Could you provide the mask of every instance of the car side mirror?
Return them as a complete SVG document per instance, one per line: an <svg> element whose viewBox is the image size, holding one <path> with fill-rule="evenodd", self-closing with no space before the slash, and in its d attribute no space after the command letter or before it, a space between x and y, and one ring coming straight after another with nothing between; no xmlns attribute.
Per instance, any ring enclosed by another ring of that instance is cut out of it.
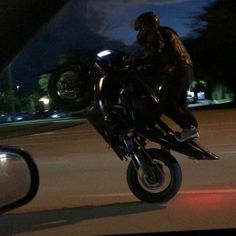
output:
<svg viewBox="0 0 236 236"><path fill-rule="evenodd" d="M39 184L39 176L38 169L31 155L27 152L22 149L16 147L8 146L0 146L0 214L10 210L21 206L27 203L32 200L35 196L38 190Z"/></svg>

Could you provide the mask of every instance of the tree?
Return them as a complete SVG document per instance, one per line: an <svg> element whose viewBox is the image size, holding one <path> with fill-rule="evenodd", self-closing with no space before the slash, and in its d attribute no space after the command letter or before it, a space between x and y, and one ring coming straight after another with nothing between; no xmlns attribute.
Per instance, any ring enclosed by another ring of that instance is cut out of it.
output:
<svg viewBox="0 0 236 236"><path fill-rule="evenodd" d="M224 83L227 87L233 90L235 95L236 93L235 66L236 66L236 0L218 0L207 7L204 8L202 13L194 18L193 25L195 24L195 27L192 38L188 39L186 43L193 58L197 70L203 72L209 79L211 81Z"/></svg>
<svg viewBox="0 0 236 236"><path fill-rule="evenodd" d="M40 75L39 78L38 83L41 91L45 92L46 94L48 90L48 81L50 74L42 74L44 75Z"/></svg>
<svg viewBox="0 0 236 236"><path fill-rule="evenodd" d="M72 49L60 55L58 64L63 64L76 63L81 62L85 64L89 64L93 62L93 51L85 48L83 50L83 48L81 49Z"/></svg>
<svg viewBox="0 0 236 236"><path fill-rule="evenodd" d="M0 103L1 111L3 111L8 114L12 113L11 112L11 107L10 105L13 101L16 108L17 109L19 109L21 102L20 104L20 100L12 91L8 90L4 92L0 92Z"/></svg>

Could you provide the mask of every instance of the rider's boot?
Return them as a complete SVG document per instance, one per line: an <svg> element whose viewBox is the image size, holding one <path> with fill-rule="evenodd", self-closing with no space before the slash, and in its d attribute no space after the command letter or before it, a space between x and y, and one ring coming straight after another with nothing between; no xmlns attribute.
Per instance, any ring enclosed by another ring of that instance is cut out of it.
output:
<svg viewBox="0 0 236 236"><path fill-rule="evenodd" d="M197 138L199 137L199 134L197 128L194 126L189 127L191 128L184 128L180 134L178 135L176 135L176 139L180 142L182 142L186 141L190 139Z"/></svg>

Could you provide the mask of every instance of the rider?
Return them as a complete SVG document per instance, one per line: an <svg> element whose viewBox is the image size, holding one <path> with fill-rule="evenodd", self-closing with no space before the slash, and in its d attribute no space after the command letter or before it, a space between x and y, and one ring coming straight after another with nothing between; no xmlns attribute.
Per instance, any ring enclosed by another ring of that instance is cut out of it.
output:
<svg viewBox="0 0 236 236"><path fill-rule="evenodd" d="M131 57L126 60L140 66L148 63L151 67L150 73L155 76L155 72L162 71L163 77L162 87L160 93L159 104L160 110L178 124L182 129L181 133L175 137L177 140L182 142L192 138L199 137L198 130L198 123L195 117L187 107L186 101L187 91L193 78L193 67L191 58L176 32L172 28L160 26L160 19L152 12L146 12L137 17L135 24L135 30L138 31L137 40L140 45L144 46L144 50L141 57Z"/></svg>

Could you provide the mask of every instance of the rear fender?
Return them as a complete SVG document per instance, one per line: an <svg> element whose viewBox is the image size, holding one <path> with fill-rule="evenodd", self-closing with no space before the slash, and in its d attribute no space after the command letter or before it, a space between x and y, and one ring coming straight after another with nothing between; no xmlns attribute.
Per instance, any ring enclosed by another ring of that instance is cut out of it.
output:
<svg viewBox="0 0 236 236"><path fill-rule="evenodd" d="M141 135L146 138L161 145L164 150L173 150L187 156L192 159L201 160L216 160L220 159L218 156L198 144L193 140L188 141L184 142L179 142L175 139L174 134L171 134L167 132L166 133L160 130L161 129L157 129L151 128L153 129L148 129L142 130Z"/></svg>

